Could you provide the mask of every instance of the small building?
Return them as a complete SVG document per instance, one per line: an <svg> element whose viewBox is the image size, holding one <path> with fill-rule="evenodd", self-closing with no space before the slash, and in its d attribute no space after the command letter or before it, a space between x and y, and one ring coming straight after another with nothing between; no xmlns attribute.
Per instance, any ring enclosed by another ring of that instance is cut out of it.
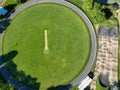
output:
<svg viewBox="0 0 120 90"><path fill-rule="evenodd" d="M100 74L99 79L99 81L102 87L107 88L109 85L109 75L107 73L106 75Z"/></svg>
<svg viewBox="0 0 120 90"><path fill-rule="evenodd" d="M78 85L79 90L83 90L91 83L94 76L94 74L93 73L89 73L87 77L83 80L79 86Z"/></svg>
<svg viewBox="0 0 120 90"><path fill-rule="evenodd" d="M4 15L2 16L7 15L5 14L9 11L7 10L2 7L0 7L0 15Z"/></svg>
<svg viewBox="0 0 120 90"><path fill-rule="evenodd" d="M99 29L99 36L110 37L118 37L119 36L118 33L119 35L117 28L114 27L110 28L109 28L105 26L100 26Z"/></svg>

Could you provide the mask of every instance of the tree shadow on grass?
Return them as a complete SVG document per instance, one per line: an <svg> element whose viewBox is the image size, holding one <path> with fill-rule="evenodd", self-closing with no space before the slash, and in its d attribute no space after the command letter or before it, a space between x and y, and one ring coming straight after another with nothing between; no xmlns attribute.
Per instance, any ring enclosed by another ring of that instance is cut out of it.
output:
<svg viewBox="0 0 120 90"><path fill-rule="evenodd" d="M103 8L105 9L100 10L105 13L105 18L108 19L113 15L112 11L108 8Z"/></svg>
<svg viewBox="0 0 120 90"><path fill-rule="evenodd" d="M92 11L94 9L95 1L93 0L92 5Z"/></svg>
<svg viewBox="0 0 120 90"><path fill-rule="evenodd" d="M21 0L21 3L24 3L28 0Z"/></svg>
<svg viewBox="0 0 120 90"><path fill-rule="evenodd" d="M59 85L55 87L53 86L50 87L46 90L70 90L72 87L73 86L69 84L67 85Z"/></svg>
<svg viewBox="0 0 120 90"><path fill-rule="evenodd" d="M6 5L4 8L8 10L8 12L12 12L10 11L15 10L15 6L16 8L17 4L8 4L10 5Z"/></svg>
<svg viewBox="0 0 120 90"><path fill-rule="evenodd" d="M25 72L23 71L18 71L17 69L17 65L13 62L13 58L19 53L15 50L12 51L4 55L2 55L3 61L5 65L5 66L9 72L15 79L17 81L31 88L33 88L33 90L39 90L40 84L41 83L36 82L37 80L37 78L33 78L33 77L29 75L25 75Z"/></svg>

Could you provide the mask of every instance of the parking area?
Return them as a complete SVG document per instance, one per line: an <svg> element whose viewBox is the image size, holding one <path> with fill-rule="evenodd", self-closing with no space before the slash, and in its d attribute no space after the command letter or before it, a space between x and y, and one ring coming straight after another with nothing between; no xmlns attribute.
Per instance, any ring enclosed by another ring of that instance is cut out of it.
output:
<svg viewBox="0 0 120 90"><path fill-rule="evenodd" d="M99 29L98 45L99 43L97 58L95 72L94 71L95 76L91 84L91 90L96 90L96 83L97 77L101 75L108 76L108 83L109 81L110 85L114 85L118 80L118 71L117 73L118 68L117 70L118 64L118 33L117 28L109 28L105 26L101 26Z"/></svg>

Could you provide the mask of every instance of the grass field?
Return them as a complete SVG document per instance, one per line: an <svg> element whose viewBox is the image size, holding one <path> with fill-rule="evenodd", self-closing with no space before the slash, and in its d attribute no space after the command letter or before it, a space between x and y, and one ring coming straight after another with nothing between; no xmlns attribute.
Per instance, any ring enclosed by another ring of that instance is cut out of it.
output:
<svg viewBox="0 0 120 90"><path fill-rule="evenodd" d="M6 1L3 6L11 5L12 4L16 4L16 0L6 0Z"/></svg>
<svg viewBox="0 0 120 90"><path fill-rule="evenodd" d="M29 83L34 83L32 82L27 82L30 80L29 78L33 78L33 80L36 84L36 82L40 84L40 90L47 90L48 87L67 84L77 76L79 75L85 66L88 60L90 53L91 42L89 33L88 29L85 24L79 16L73 11L66 7L57 4L53 4L47 3L49 4L41 4L34 6L31 7L25 10L16 16L9 26L4 34L3 45L3 47L4 61L7 62L6 66L9 71L16 79L17 80L27 85L32 85ZM44 52L44 30L46 30L47 28L48 38L48 46L49 48L46 55ZM17 53L14 54L14 49ZM23 77L27 77L28 79L27 79Z"/></svg>
<svg viewBox="0 0 120 90"><path fill-rule="evenodd" d="M118 79L119 83L119 90L120 88L120 36L119 38L119 51L118 58L119 56L118 61L119 59L118 64L118 77L119 81Z"/></svg>

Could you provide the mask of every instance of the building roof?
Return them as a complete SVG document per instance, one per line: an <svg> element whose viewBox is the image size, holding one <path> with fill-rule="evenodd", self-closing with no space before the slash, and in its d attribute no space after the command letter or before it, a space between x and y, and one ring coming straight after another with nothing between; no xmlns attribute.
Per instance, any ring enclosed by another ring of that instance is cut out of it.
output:
<svg viewBox="0 0 120 90"><path fill-rule="evenodd" d="M116 28L110 28L108 31L108 36L111 37L118 37L118 30L117 32Z"/></svg>
<svg viewBox="0 0 120 90"><path fill-rule="evenodd" d="M108 37L106 36L111 37L118 37L118 31L115 27L111 28L109 28L105 26L100 26L99 31L99 36L103 36Z"/></svg>
<svg viewBox="0 0 120 90"><path fill-rule="evenodd" d="M78 87L80 89L78 90L83 90L89 85L92 80L88 75L81 83Z"/></svg>
<svg viewBox="0 0 120 90"><path fill-rule="evenodd" d="M101 86L105 87L105 88L109 86L109 77L108 79L109 75L108 74L104 75L101 74L99 77L99 81L101 85Z"/></svg>
<svg viewBox="0 0 120 90"><path fill-rule="evenodd" d="M108 36L108 28L105 26L100 26L99 31L99 36Z"/></svg>
<svg viewBox="0 0 120 90"><path fill-rule="evenodd" d="M0 13L1 15L5 15L8 11L5 9L1 7L0 8Z"/></svg>

